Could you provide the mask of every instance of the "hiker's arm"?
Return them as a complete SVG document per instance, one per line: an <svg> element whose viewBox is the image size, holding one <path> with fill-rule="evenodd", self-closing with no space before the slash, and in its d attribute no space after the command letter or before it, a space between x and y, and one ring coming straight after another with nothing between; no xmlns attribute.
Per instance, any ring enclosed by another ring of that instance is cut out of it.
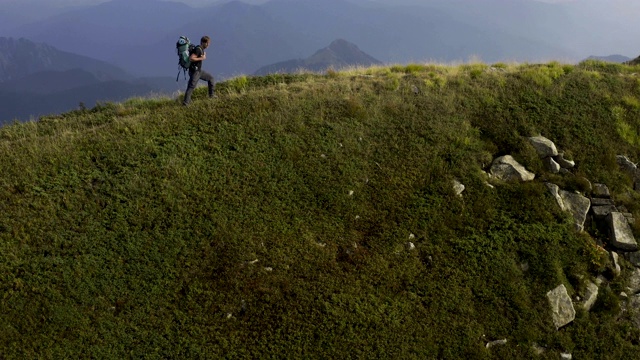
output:
<svg viewBox="0 0 640 360"><path fill-rule="evenodd" d="M206 59L206 53L203 52L202 56L198 56L194 53L190 55L190 61L201 61Z"/></svg>

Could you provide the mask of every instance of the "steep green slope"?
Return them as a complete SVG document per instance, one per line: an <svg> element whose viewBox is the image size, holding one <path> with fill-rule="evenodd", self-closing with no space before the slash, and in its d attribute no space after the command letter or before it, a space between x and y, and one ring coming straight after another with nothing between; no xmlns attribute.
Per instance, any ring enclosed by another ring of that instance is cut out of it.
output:
<svg viewBox="0 0 640 360"><path fill-rule="evenodd" d="M610 279L592 312L578 311L575 322L556 331L545 293L563 283L575 297L586 279L607 273L607 258L595 245L601 234L576 233L569 215L561 211L543 183L550 180L564 188L585 191L585 178L608 185L615 198L639 218L639 203L630 178L615 165L618 153L640 159L640 84L634 67L590 61L574 66L555 63L536 65L411 65L315 75L240 77L218 85L219 98L211 102L200 89L191 108L179 107L179 99L134 100L0 128L0 351L3 358L431 358L559 358L558 352L570 352L577 358L619 358L640 352L640 330L632 325L617 294L625 287L625 276ZM541 133L552 140L577 162L576 176L550 175L525 137ZM509 153L538 175L534 182L488 186L483 172L494 157ZM462 197L455 195L450 183L456 178L467 187ZM486 348L487 341L507 338L508 344ZM547 350L535 356L534 343Z"/></svg>

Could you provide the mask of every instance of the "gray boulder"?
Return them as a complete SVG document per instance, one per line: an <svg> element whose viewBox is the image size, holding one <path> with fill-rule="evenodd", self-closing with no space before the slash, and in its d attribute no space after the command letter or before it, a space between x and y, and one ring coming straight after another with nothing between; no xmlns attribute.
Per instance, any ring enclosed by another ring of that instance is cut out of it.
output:
<svg viewBox="0 0 640 360"><path fill-rule="evenodd" d="M462 192L464 192L465 188L465 186L457 180L453 180L452 183L453 188L454 192L457 196L462 196Z"/></svg>
<svg viewBox="0 0 640 360"><path fill-rule="evenodd" d="M554 143L550 140L542 136L536 136L534 137L530 137L529 140L530 142L536 150L538 154L541 158L544 158L558 155L557 149Z"/></svg>
<svg viewBox="0 0 640 360"><path fill-rule="evenodd" d="M576 313L572 302L567 292L566 287L562 284L546 294L550 304L552 312L552 317L554 325L558 329L572 322L575 318Z"/></svg>
<svg viewBox="0 0 640 360"><path fill-rule="evenodd" d="M493 177L505 181L532 181L535 177L535 175L527 170L510 155L505 155L494 160L490 172Z"/></svg>
<svg viewBox="0 0 640 360"><path fill-rule="evenodd" d="M556 185L551 183L546 183L547 187L556 200L559 206L563 211L567 211L571 213L575 220L576 229L579 231L584 231L584 226L591 204L589 199L579 194L558 189L560 188Z"/></svg>
<svg viewBox="0 0 640 360"><path fill-rule="evenodd" d="M589 312L595 303L598 295L598 286L594 283L589 281L587 284L587 287L584 295L584 299L582 304L584 309Z"/></svg>
<svg viewBox="0 0 640 360"><path fill-rule="evenodd" d="M615 206L611 205L606 205L602 206L592 206L592 211L594 216L596 220L602 220L606 218L611 212L616 212L617 210Z"/></svg>
<svg viewBox="0 0 640 360"><path fill-rule="evenodd" d="M547 157L543 159L543 163L548 171L555 174L559 173L561 166L551 157Z"/></svg>
<svg viewBox="0 0 640 360"><path fill-rule="evenodd" d="M610 199L610 192L608 188L605 184L595 183L593 186L593 196L599 198Z"/></svg>
<svg viewBox="0 0 640 360"><path fill-rule="evenodd" d="M556 162L564 169L570 169L574 167L575 167L575 161L571 160L568 160L564 158L564 154L563 153L559 153L555 158Z"/></svg>
<svg viewBox="0 0 640 360"><path fill-rule="evenodd" d="M607 217L607 221L610 231L609 236L612 246L623 251L638 251L638 245L634 237L628 221L624 214L619 212L611 212Z"/></svg>
<svg viewBox="0 0 640 360"><path fill-rule="evenodd" d="M640 293L640 269L636 268L634 270L629 278L628 286L628 290L630 290L631 294L636 294Z"/></svg>

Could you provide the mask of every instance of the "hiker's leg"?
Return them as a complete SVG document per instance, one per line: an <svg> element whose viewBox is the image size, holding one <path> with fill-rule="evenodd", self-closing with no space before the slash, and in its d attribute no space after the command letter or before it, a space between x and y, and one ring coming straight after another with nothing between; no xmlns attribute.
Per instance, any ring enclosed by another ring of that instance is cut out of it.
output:
<svg viewBox="0 0 640 360"><path fill-rule="evenodd" d="M214 77L209 73L205 71L201 71L200 79L204 81L207 81L208 85L208 89L209 97L213 97L214 93Z"/></svg>
<svg viewBox="0 0 640 360"><path fill-rule="evenodd" d="M188 105L191 101L191 97L194 90L199 80L200 76L200 72L198 71L193 71L189 70L190 77L187 89L185 92L184 100L183 101L183 105Z"/></svg>

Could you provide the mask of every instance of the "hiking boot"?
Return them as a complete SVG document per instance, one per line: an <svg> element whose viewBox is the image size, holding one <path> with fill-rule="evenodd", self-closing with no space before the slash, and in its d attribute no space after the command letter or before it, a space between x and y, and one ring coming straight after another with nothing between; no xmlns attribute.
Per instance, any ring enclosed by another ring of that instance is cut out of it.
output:
<svg viewBox="0 0 640 360"><path fill-rule="evenodd" d="M213 94L208 97L211 99L216 99L219 97L215 94Z"/></svg>

